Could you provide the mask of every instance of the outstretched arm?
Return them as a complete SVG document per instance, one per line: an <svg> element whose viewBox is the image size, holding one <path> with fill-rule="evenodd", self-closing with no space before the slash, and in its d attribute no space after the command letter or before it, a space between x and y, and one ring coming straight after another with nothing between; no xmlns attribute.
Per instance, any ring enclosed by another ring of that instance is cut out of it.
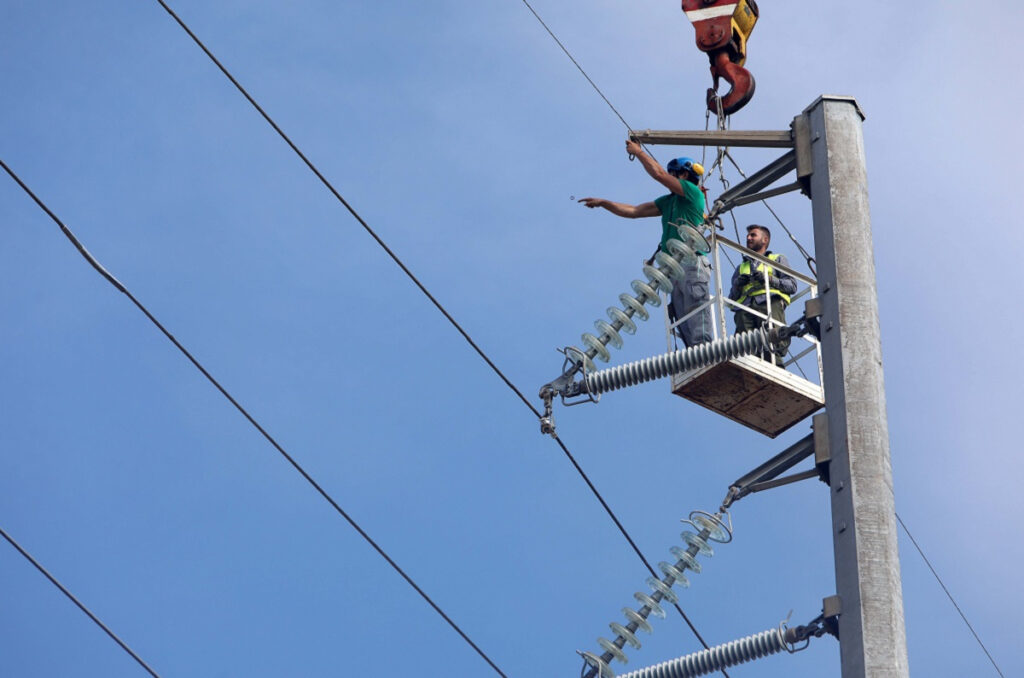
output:
<svg viewBox="0 0 1024 678"><path fill-rule="evenodd" d="M619 203L604 199L588 197L577 201L589 208L601 207L609 211L618 216L628 218L636 218L660 216L661 212L654 202L643 203L638 205L632 205L623 203Z"/></svg>
<svg viewBox="0 0 1024 678"><path fill-rule="evenodd" d="M627 153L634 156L643 166L646 172L654 179L663 185L670 191L678 195L684 195L682 187L678 178L672 176L647 153L640 144L632 140L627 140L626 145Z"/></svg>

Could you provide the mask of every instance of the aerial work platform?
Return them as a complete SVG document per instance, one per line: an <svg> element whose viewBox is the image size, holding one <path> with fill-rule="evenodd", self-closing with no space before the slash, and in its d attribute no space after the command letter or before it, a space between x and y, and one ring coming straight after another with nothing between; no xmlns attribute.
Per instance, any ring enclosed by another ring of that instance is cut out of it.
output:
<svg viewBox="0 0 1024 678"><path fill-rule="evenodd" d="M824 406L820 351L820 345L816 337L810 334L794 339L782 367L755 355L740 356L725 362L671 376L671 389L673 393L773 438ZM781 324L750 308L728 298L728 287L732 269L746 256L792 276L799 285L787 315L795 317L802 312L804 298L816 298L817 280L764 257L722 236L713 233L708 240L712 247L714 288L708 301L675 323L670 322L666 308L665 318L668 349L672 350L677 342L672 331L674 327L710 306L713 320L713 339L729 336L732 312L743 310L767 320L773 327Z"/></svg>

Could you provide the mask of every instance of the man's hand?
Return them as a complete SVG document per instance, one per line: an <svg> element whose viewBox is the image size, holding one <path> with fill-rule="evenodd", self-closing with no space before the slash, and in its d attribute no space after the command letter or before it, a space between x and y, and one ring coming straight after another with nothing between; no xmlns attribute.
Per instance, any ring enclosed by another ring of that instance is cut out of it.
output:
<svg viewBox="0 0 1024 678"><path fill-rule="evenodd" d="M633 140L626 140L626 148L628 155L633 156L640 156L643 152L643 147L637 142Z"/></svg>
<svg viewBox="0 0 1024 678"><path fill-rule="evenodd" d="M736 282L737 286L741 289L748 285L751 280L751 276L748 274L742 274L737 277Z"/></svg>
<svg viewBox="0 0 1024 678"><path fill-rule="evenodd" d="M598 198L589 197L578 200L578 202L583 204L589 208L603 207L607 201L604 199Z"/></svg>

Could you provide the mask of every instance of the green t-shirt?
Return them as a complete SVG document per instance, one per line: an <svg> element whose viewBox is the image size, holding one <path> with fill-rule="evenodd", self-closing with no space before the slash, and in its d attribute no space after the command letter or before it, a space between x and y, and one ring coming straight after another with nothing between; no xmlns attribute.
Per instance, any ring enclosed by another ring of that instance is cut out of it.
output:
<svg viewBox="0 0 1024 678"><path fill-rule="evenodd" d="M654 201L661 213L663 232L660 247L662 251L666 251L666 243L670 239L679 237L675 224L686 223L699 229L704 220L705 198L699 187L683 179L679 179L684 195L679 195L672 193L659 197Z"/></svg>

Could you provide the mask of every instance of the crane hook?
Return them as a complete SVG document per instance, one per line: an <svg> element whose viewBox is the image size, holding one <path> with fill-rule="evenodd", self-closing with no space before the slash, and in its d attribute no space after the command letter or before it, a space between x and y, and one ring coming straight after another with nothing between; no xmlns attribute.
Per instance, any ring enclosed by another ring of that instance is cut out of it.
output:
<svg viewBox="0 0 1024 678"><path fill-rule="evenodd" d="M707 103L709 111L719 114L717 92L719 80L723 79L730 83L731 89L721 100L722 113L727 115L739 110L750 100L754 92L754 78L744 67L746 59L746 44L759 16L756 0L682 0L682 9L694 27L697 47L708 55L711 66L714 88L708 90Z"/></svg>
<svg viewBox="0 0 1024 678"><path fill-rule="evenodd" d="M713 61L710 69L713 77L713 88L709 88L707 92L707 109L713 113L719 114L718 105L719 98L717 92L720 77L731 85L730 91L720 98L724 114L729 115L744 107L750 100L754 93L756 84L753 76L748 70L732 61L727 50L720 50L708 56Z"/></svg>

